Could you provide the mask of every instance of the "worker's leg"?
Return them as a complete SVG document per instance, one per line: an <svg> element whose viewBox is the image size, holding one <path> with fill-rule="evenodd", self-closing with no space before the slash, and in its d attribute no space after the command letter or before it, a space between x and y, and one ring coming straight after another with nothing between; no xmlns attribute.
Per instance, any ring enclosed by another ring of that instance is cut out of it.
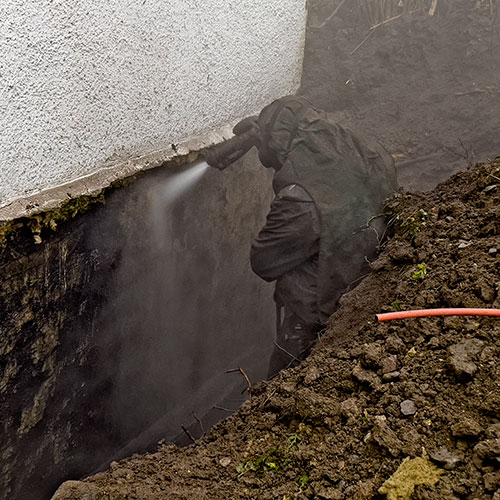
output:
<svg viewBox="0 0 500 500"><path fill-rule="evenodd" d="M320 325L307 325L301 322L299 318L285 308L284 308L284 318L281 319L282 312L277 310L278 317L277 326L277 336L274 349L271 356L268 372L268 379L273 378L280 370L296 365L308 355L318 336L320 329Z"/></svg>

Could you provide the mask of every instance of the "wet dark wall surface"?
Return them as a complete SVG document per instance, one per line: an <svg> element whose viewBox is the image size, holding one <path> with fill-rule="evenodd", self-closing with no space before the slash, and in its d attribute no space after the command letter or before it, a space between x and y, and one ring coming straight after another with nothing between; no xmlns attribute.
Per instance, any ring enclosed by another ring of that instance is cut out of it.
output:
<svg viewBox="0 0 500 500"><path fill-rule="evenodd" d="M28 244L2 250L0 305L0 392L2 469L0 479L0 499L47 499L63 480L79 478L109 464L112 458L153 447L160 438L171 440L225 398L245 387L237 374L224 374L227 369L243 367L253 381L264 377L273 340L274 313L271 287L253 275L248 260L250 242L265 218L271 196L270 177L253 156L223 172L207 170L199 181L181 196L168 190L173 170L155 170L109 196L105 204L45 237L41 245ZM239 402L230 400L235 409Z"/></svg>
<svg viewBox="0 0 500 500"><path fill-rule="evenodd" d="M91 448L99 456L100 450L111 447L112 429L106 425L105 416L99 409L107 391L96 382L99 368L93 360L99 344L97 322L101 304L106 301L106 280L110 273L98 272L91 261L92 249L86 246L89 218L74 223L69 232L59 233L42 245L24 248L22 257L14 250L9 260L4 254L1 267L2 285L0 295L0 405L1 425L0 446L1 454L0 499L46 498L59 477L66 474L73 475L82 470L82 463L91 457Z"/></svg>

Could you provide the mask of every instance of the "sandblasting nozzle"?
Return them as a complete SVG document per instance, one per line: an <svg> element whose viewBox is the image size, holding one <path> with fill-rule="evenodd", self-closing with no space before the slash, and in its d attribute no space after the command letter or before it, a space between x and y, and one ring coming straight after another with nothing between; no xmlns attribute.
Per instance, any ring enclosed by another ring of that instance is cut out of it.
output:
<svg viewBox="0 0 500 500"><path fill-rule="evenodd" d="M236 135L232 138L207 150L204 154L206 160L209 165L220 170L223 170L243 156L247 152L250 150L253 145L257 146L259 142L259 130L256 124L256 117L251 117L243 120L236 125L233 130Z"/></svg>

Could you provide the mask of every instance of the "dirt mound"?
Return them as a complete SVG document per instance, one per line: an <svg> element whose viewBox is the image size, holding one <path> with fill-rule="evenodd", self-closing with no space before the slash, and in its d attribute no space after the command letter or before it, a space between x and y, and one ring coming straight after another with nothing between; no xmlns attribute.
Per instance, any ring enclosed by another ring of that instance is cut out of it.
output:
<svg viewBox="0 0 500 500"><path fill-rule="evenodd" d="M374 317L375 312L426 307L500 307L500 158L492 163L477 166L457 175L428 194L404 195L390 203L395 233L371 268L375 269L359 286L343 298L343 303L310 357L299 367L284 372L270 382L258 385L238 413L217 425L210 434L187 448L161 445L156 453L135 457L112 464L110 470L82 481L65 483L54 498L58 500L85 499L309 499L500 499L500 319L473 317L426 318L377 324Z"/></svg>
<svg viewBox="0 0 500 500"><path fill-rule="evenodd" d="M410 190L428 190L463 168L467 161L484 161L498 154L498 130L500 126L500 115L491 103L498 100L500 89L500 57L499 2L459 0L438 1L439 9L433 17L418 6L431 4L422 0L414 2L402 2L383 18L388 21L381 25L381 17L360 8L364 5L394 4L398 2L311 0L301 93L322 109L333 112L339 121L364 133L374 134L396 158L401 185ZM413 3L412 14L404 14L404 5ZM335 10L336 14L328 21L324 22Z"/></svg>

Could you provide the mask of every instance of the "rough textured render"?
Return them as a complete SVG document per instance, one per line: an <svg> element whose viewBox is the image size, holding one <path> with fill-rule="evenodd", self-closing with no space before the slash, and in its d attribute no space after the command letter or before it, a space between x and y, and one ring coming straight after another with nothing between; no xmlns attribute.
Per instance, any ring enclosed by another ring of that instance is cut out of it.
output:
<svg viewBox="0 0 500 500"><path fill-rule="evenodd" d="M3 0L0 4L0 167L0 207L8 205L12 200L92 174L111 165L163 151L190 138L200 138L200 145L222 138L214 132L259 109L273 99L294 92L300 81L306 13L304 0L135 0Z"/></svg>

